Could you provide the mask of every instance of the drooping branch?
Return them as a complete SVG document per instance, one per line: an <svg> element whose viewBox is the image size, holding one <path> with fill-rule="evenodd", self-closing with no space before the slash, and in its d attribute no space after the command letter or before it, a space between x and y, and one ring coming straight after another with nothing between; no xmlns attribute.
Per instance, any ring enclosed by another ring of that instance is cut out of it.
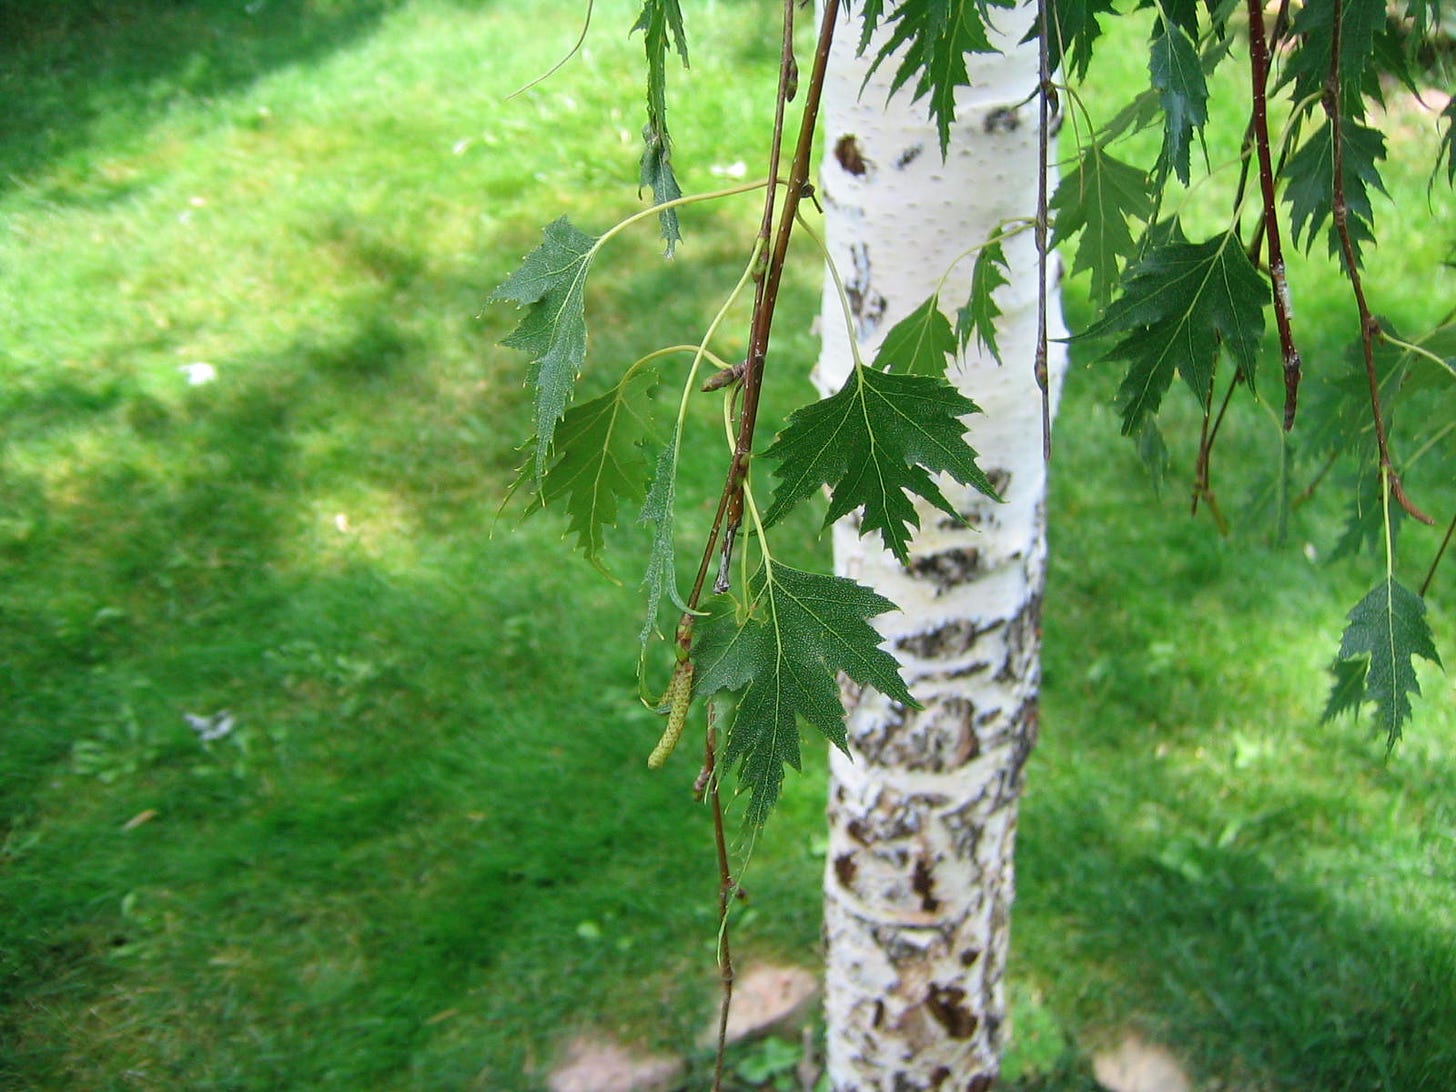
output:
<svg viewBox="0 0 1456 1092"><path fill-rule="evenodd" d="M1344 176L1340 58L1342 25L1342 3L1331 5L1331 59L1322 99L1331 128L1333 178L1331 215L1340 245L1344 266L1358 309L1362 350L1366 372L1381 476L1388 485L1390 495L1410 517L1432 526L1435 521L1419 509L1406 495L1391 458L1379 391L1379 379L1374 357L1374 342L1382 333L1381 325L1369 308L1349 227L1349 208L1346 196Z"/></svg>
<svg viewBox="0 0 1456 1092"><path fill-rule="evenodd" d="M1051 80L1050 61L1048 0L1038 0L1038 37L1039 105L1037 183L1037 203L1034 230L1038 277L1037 320L1034 372L1041 399L1043 446L1043 458L1049 462L1051 456L1051 416L1048 371L1048 299L1047 295L1048 257L1048 161L1051 115L1056 92Z"/></svg>
<svg viewBox="0 0 1456 1092"><path fill-rule="evenodd" d="M773 237L757 287L741 381L741 403L733 457L687 605L697 607L715 551L719 556L718 576L713 588L720 592L726 590L733 549L743 518L743 490L751 459L763 374L782 274L800 200L810 191L809 176L820 100L839 7L838 0L825 2L794 155L784 187L783 206L777 207L779 164L786 104L797 94L799 78L792 47L793 0L785 0L784 35L770 161L770 182L759 239Z"/></svg>
<svg viewBox="0 0 1456 1092"><path fill-rule="evenodd" d="M1270 273L1273 284L1273 302L1282 355L1285 396L1283 424L1286 431L1292 428L1295 418L1301 370L1301 359L1293 339L1291 323L1291 300L1281 242L1276 194L1267 120L1267 90L1269 71L1269 55L1261 0L1248 0L1252 95L1251 133L1258 161L1263 210L1263 233L1266 238Z"/></svg>

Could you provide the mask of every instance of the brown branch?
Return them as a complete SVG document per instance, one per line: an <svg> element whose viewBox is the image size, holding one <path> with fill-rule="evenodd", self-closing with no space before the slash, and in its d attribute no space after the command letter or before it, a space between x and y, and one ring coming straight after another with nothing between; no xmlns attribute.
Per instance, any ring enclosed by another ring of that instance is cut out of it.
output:
<svg viewBox="0 0 1456 1092"><path fill-rule="evenodd" d="M1349 209L1345 193L1343 163L1342 112L1339 63L1342 27L1342 5L1336 2L1332 7L1331 57L1329 70L1322 96L1324 109L1330 122L1333 160L1332 217L1340 244L1343 261L1359 312L1362 348L1368 384L1381 475L1389 483L1390 494L1408 515L1428 525L1434 525L1434 520L1415 506L1405 493L1392 461L1380 400L1378 376L1374 358L1374 341L1383 334L1380 323L1370 311L1364 291L1349 225Z"/></svg>
<svg viewBox="0 0 1456 1092"><path fill-rule="evenodd" d="M1048 262L1048 152L1050 132L1050 113L1055 91L1051 81L1048 38L1049 32L1048 0L1038 0L1039 40L1039 106L1037 207L1035 223L1035 243L1037 254L1038 289L1037 304L1037 337L1035 350L1034 373L1041 397L1044 461L1050 461L1052 448L1050 400L1048 369L1048 293L1047 284Z"/></svg>
<svg viewBox="0 0 1456 1092"><path fill-rule="evenodd" d="M1226 536L1229 532L1229 525L1221 510L1211 484L1211 454L1223 421L1229 408L1238 380L1237 373L1227 387L1224 399L1216 416L1207 411L1204 412L1198 453L1195 465L1191 514L1196 516L1200 501L1205 502L1220 534ZM1210 403L1217 375L1217 368L1215 363L1215 372L1210 381Z"/></svg>
<svg viewBox="0 0 1456 1092"><path fill-rule="evenodd" d="M1301 359L1293 339L1291 324L1291 303L1280 237L1277 201L1267 121L1267 88L1269 73L1269 55L1261 0L1247 0L1250 42L1252 93L1252 115L1250 124L1258 161L1263 204L1263 233L1266 238L1270 273L1273 285L1274 307L1282 354L1285 395L1283 426L1287 432L1294 424L1301 371Z"/></svg>
<svg viewBox="0 0 1456 1092"><path fill-rule="evenodd" d="M718 906L720 931L717 951L721 993L712 1091L721 1092L727 1044L727 1030L735 979L727 922L729 904L736 888L728 855L724 817L716 766L717 734L711 707L709 707L703 772L699 776L699 782L706 786L713 822L715 846L719 871Z"/></svg>
<svg viewBox="0 0 1456 1092"><path fill-rule="evenodd" d="M743 363L741 390L742 398L732 463L728 471L688 604L697 608L715 550L720 557L714 588L718 593L727 590L730 563L743 516L743 490L750 463L762 381L762 377L783 270L799 201L811 192L809 179L814 137L828 58L839 8L839 0L826 0L794 155L787 181L778 182L785 107L798 89L798 69L792 51L793 0L784 0L784 33L773 137L770 152L770 181L758 240L760 246L772 238L756 288L747 354ZM784 186L783 204L775 220L778 186Z"/></svg>
<svg viewBox="0 0 1456 1092"><path fill-rule="evenodd" d="M1419 590L1420 597L1424 598L1434 578L1443 557L1456 531L1456 514L1454 514L1443 538L1442 542L1435 555Z"/></svg>
<svg viewBox="0 0 1456 1092"><path fill-rule="evenodd" d="M734 368L741 400L733 454L684 615L678 631L680 656L691 651L680 647L685 633L690 635L692 612L698 608L715 551L720 558L714 592L727 591L735 542L743 521L745 483L750 465L765 363L783 270L800 200L812 191L808 180L820 101L840 0L826 0L792 163L786 182L779 182L786 104L798 93L799 73L793 49L794 0L784 0L782 47L769 166L769 180L756 247L764 250L763 267L755 272L756 285L747 352L742 364ZM729 938L728 912L731 899L739 893L729 858L717 760L717 734L710 705L703 766L695 782L695 792L705 793L711 810L719 872L719 927L718 964L722 991L713 1083L714 1092L722 1090L727 1029L735 978ZM778 207L778 189L784 187L782 207Z"/></svg>

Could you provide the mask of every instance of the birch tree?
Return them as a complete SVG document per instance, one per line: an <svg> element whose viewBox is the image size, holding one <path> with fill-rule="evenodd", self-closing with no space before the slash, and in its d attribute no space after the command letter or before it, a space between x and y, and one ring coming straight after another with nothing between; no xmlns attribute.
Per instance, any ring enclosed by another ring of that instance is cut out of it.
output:
<svg viewBox="0 0 1456 1092"><path fill-rule="evenodd" d="M970 335L962 352L940 355L953 384L980 407L968 433L1000 500L962 486L948 493L959 519L924 506L906 564L862 535L852 516L834 527L835 571L874 588L901 608L880 621L919 710L857 686L847 692L849 748L831 752L830 841L824 891L828 1070L837 1089L983 1088L995 1078L1006 1028L1004 979L1013 888L1013 848L1023 765L1036 738L1046 471L1041 393L1032 366L1038 349L1038 258L1035 234L1039 172L1038 51L1034 40L1018 45L1035 18L1034 8L1001 13L976 66L974 86L960 89L943 157L935 121L906 89L891 93L897 56L875 66L892 32L884 26L861 52L862 24L837 37L825 90L825 157L819 184L831 260L845 275L861 352L880 351L889 330L954 332L957 307L971 305L973 278L1004 280L992 298L1001 314L985 340ZM855 357L832 275L821 314L822 352L815 380L826 396L842 387ZM1063 354L1054 352L1048 395L1055 398Z"/></svg>
<svg viewBox="0 0 1456 1092"><path fill-rule="evenodd" d="M1417 659L1438 662L1424 603L1456 521L1426 537L1396 530L1434 523L1414 493L1448 507L1456 445L1456 330L1444 305L1428 331L1407 337L1382 318L1362 274L1362 250L1373 246L1385 139L1372 112L1391 86L1421 93L1423 48L1442 26L1440 1L1315 0L1301 7L1104 0L862 0L851 25L837 0L820 0L813 56L795 57L796 0L783 0L781 58L762 180L686 196L675 178L668 62L689 59L679 0L646 0L634 28L646 48L647 106L638 176L651 205L597 236L560 218L492 297L525 309L507 344L528 354L535 434L518 485L536 506L559 508L586 557L599 565L618 515L635 510L652 533L644 574L643 695L666 719L647 765L660 768L692 724L703 753L693 790L709 804L718 867L723 1027L734 982L727 921L737 876L728 852L730 821L765 823L809 726L832 744L831 844L825 878L829 1084L839 1090L987 1089L996 1078L1005 1030L1004 988L1017 798L1036 732L1046 463L1062 364L1049 243L1085 281L1097 317L1077 338L1123 377L1117 400L1123 428L1156 474L1173 446L1191 453L1193 507L1226 526L1212 469L1221 424L1239 396L1254 408L1275 400L1285 439L1274 474L1276 515L1342 469L1356 484L1342 549L1372 554L1375 585L1352 609L1334 654L1326 718L1368 708L1392 747L1413 713ZM762 216L723 306L701 332L632 363L604 396L574 401L588 346L584 283L616 234L655 221L669 256L683 237L677 214L688 204L760 195ZM762 386L785 375L771 345L779 287L795 231L814 236L827 259L818 400L793 411L770 443L758 431ZM1350 289L1350 356L1324 365L1306 401L1285 245L1313 248L1320 238ZM693 436L687 406L704 394L724 400L723 488L695 564L679 577L675 548L678 454ZM1147 21L1147 81L1113 118L1094 119L1078 95L1107 19L1137 12ZM796 570L774 555L775 526L786 513L823 491L834 532L836 575ZM1206 157L1212 74L1232 58L1245 70L1242 151L1229 172ZM1228 210L1224 226L1191 238L1173 199L1206 169ZM1456 183L1456 106L1450 98L1429 133L1433 186ZM1194 432L1164 436L1159 414L1178 379L1198 409ZM743 358L718 353L730 303L753 298ZM1149 130L1158 138L1155 157L1138 163L1125 138ZM816 192L811 160L822 104L826 160ZM823 238L800 214L814 200L824 205ZM1047 152L1060 114L1070 122L1059 157ZM672 652L664 670L652 658L659 637Z"/></svg>

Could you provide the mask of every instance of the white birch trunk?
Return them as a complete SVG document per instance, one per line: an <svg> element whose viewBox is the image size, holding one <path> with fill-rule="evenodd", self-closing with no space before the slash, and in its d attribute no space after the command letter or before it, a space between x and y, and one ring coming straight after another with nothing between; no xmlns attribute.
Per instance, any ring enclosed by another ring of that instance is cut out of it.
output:
<svg viewBox="0 0 1456 1092"><path fill-rule="evenodd" d="M1036 738L1045 488L1040 395L1033 376L1038 272L1033 234L1027 230L1005 245L1013 281L996 296L1004 314L999 341L1005 365L974 355L950 368L949 379L985 411L969 421L969 438L1005 503L941 482L947 496L968 519L965 527L924 506L908 569L858 532L852 516L833 530L837 571L880 590L903 609L878 620L923 710L905 710L874 693L846 695L852 759L832 753L829 805L830 843L825 879L826 1007L830 1085L837 1092L986 1089L995 1081L1006 1032L1004 976L1013 890L1012 853L1024 763ZM824 95L825 156L818 192L825 210L828 249L847 282L866 361L889 329L927 297L955 258L1014 219L1035 217L1038 143L1036 47L1016 45L1034 18L1034 9L992 10L1003 54L978 60L974 88L960 99L948 156L942 161L934 127L906 90L886 101L894 64L887 61L859 94L875 45L857 59L858 21L840 29ZM825 288L817 384L826 395L840 387L851 365L842 305L831 281ZM972 259L959 262L940 297L949 316L968 298ZM1053 345L1053 395L1064 364ZM1053 337L1061 332L1053 294Z"/></svg>

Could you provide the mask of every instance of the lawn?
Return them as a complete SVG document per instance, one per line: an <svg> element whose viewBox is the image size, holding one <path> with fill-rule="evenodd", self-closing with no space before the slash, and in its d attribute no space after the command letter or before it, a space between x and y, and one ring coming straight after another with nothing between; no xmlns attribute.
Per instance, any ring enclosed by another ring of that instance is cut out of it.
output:
<svg viewBox="0 0 1456 1092"><path fill-rule="evenodd" d="M483 301L558 214L598 231L635 209L641 49L631 3L598 0L586 51L553 82L504 103L573 42L580 5L417 0L139 0L0 3L0 840L0 1087L20 1089L536 1089L573 1032L592 1027L653 1048L691 1052L713 1004L716 868L688 754L652 775L643 766L660 724L636 699L638 593L569 556L556 515L500 513L529 429L520 355L497 347L516 316ZM1175 488L1154 494L1109 405L1115 377L1079 363L1068 383L1054 468L1043 743L1032 761L1021 832L1011 1071L1024 1088L1082 1088L1081 1055L1133 1028L1172 1047L1211 1089L1438 1089L1456 1086L1456 711L1450 676L1425 670L1417 722L1392 756L1363 723L1317 724L1343 613L1376 577L1369 565L1324 564L1339 508L1312 504L1278 548L1255 520L1225 539L1186 513L1187 452L1175 452ZM757 215L752 198L686 211L679 258L664 264L651 226L614 243L588 300L594 359L623 361L699 335L737 275ZM758 155L777 38L762 2L718 0L688 12L694 68L669 73L681 177L689 191L717 188ZM817 963L823 760L815 749L755 851L735 942L741 958ZM1382 306L1408 327L1435 321L1456 293L1450 270L1433 283L1422 260L1451 244L1380 205L1391 240L1374 259ZM1221 482L1232 510L1258 473L1250 453L1278 443L1267 412L1255 407L1234 420ZM785 358L812 361L817 267L808 262L790 278L777 343ZM1321 283L1300 300L1311 360L1342 352L1337 284ZM683 547L711 515L712 467L688 460ZM1439 648L1456 648L1448 571L1430 592ZM1388 182L1400 201L1426 201L1424 172L1393 157ZM202 742L184 717L234 716L226 738ZM825 550L802 525L792 546L806 562ZM1436 190L1434 224L1456 223L1449 193ZM774 390L772 414L810 390Z"/></svg>

